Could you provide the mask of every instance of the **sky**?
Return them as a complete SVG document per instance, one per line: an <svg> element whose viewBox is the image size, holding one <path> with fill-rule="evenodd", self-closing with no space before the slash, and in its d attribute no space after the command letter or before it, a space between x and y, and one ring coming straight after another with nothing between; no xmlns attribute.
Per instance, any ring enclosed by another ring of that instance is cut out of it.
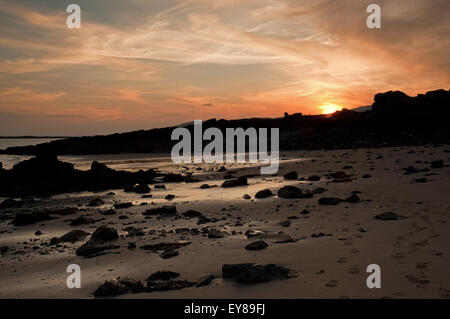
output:
<svg viewBox="0 0 450 319"><path fill-rule="evenodd" d="M375 93L398 89L412 96L431 90L450 87L450 20L448 16L450 0L338 0L127 0L74 0L68 1L20 0L0 1L0 136L35 135L53 135L66 136L104 134L174 125L198 119L206 120L212 118L280 117L285 113L320 114L338 108L351 108L372 104ZM71 2L81 6L81 29L68 29L66 8ZM381 6L381 29L368 29L366 8L371 2Z"/></svg>

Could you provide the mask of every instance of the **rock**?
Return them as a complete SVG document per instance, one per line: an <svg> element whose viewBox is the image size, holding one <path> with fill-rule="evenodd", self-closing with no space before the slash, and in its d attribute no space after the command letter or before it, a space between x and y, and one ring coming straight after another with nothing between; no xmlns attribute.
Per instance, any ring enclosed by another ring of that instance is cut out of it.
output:
<svg viewBox="0 0 450 319"><path fill-rule="evenodd" d="M213 275L208 275L200 278L197 282L196 287L202 287L210 284L215 278L215 276Z"/></svg>
<svg viewBox="0 0 450 319"><path fill-rule="evenodd" d="M130 227L126 227L124 230L128 232L127 238L128 237L138 237L143 236L146 234L139 228L134 227L132 226L128 226Z"/></svg>
<svg viewBox="0 0 450 319"><path fill-rule="evenodd" d="M189 210L182 214L184 217L195 218L195 217L199 217L203 216L203 214L197 211L193 210Z"/></svg>
<svg viewBox="0 0 450 319"><path fill-rule="evenodd" d="M192 287L196 285L198 283L194 282L191 282L183 280L169 280L167 281L147 281L147 286L146 291L149 292L160 291L177 290Z"/></svg>
<svg viewBox="0 0 450 319"><path fill-rule="evenodd" d="M319 204L324 205L338 205L342 200L338 198L328 197L323 197L318 200L318 202Z"/></svg>
<svg viewBox="0 0 450 319"><path fill-rule="evenodd" d="M259 250L264 249L268 247L268 244L265 242L261 240L260 241L256 241L249 244L245 246L245 249L250 250Z"/></svg>
<svg viewBox="0 0 450 319"><path fill-rule="evenodd" d="M77 226L81 225L90 224L96 223L96 220L92 218L85 216L81 216L71 221L70 224L72 226Z"/></svg>
<svg viewBox="0 0 450 319"><path fill-rule="evenodd" d="M133 250L131 249L136 249L137 245L136 247L136 242L129 242L128 245L128 249Z"/></svg>
<svg viewBox="0 0 450 319"><path fill-rule="evenodd" d="M224 181L222 185L220 186L225 188L230 187L243 186L248 185L247 177L243 176L240 177L236 179L231 179Z"/></svg>
<svg viewBox="0 0 450 319"><path fill-rule="evenodd" d="M207 184L203 184L199 187L202 189L207 189L211 187L211 186Z"/></svg>
<svg viewBox="0 0 450 319"><path fill-rule="evenodd" d="M269 197L273 196L273 194L270 189L265 189L260 191L259 191L255 194L255 198L260 199Z"/></svg>
<svg viewBox="0 0 450 319"><path fill-rule="evenodd" d="M419 179L414 179L414 182L419 183L426 183L428 180L425 178L417 178Z"/></svg>
<svg viewBox="0 0 450 319"><path fill-rule="evenodd" d="M92 199L88 204L88 206L93 207L103 205L105 202L100 198L99 197Z"/></svg>
<svg viewBox="0 0 450 319"><path fill-rule="evenodd" d="M169 173L165 175L162 180L164 182L171 182L175 183L182 182L185 180L183 176L179 174Z"/></svg>
<svg viewBox="0 0 450 319"><path fill-rule="evenodd" d="M50 220L51 218L47 212L41 211L33 211L35 212L27 213L23 213L21 212L17 213L13 221L12 222L14 226L19 226L28 225L47 220Z"/></svg>
<svg viewBox="0 0 450 319"><path fill-rule="evenodd" d="M176 215L177 213L177 211L176 206L172 205L174 206L164 206L156 208L149 209L143 212L142 214L145 216L164 215Z"/></svg>
<svg viewBox="0 0 450 319"><path fill-rule="evenodd" d="M118 203L114 204L114 208L117 209L125 209L133 206L132 202L126 202L122 203Z"/></svg>
<svg viewBox="0 0 450 319"><path fill-rule="evenodd" d="M143 282L133 279L129 278L125 278L123 279L119 279L119 283L125 286L126 287L128 292L134 293L138 293L145 292L146 290L146 288Z"/></svg>
<svg viewBox="0 0 450 319"><path fill-rule="evenodd" d="M108 216L115 215L117 214L115 210L114 209L110 209L105 211L99 212L103 215Z"/></svg>
<svg viewBox="0 0 450 319"><path fill-rule="evenodd" d="M431 162L431 168L442 168L444 167L444 163L443 160L435 160Z"/></svg>
<svg viewBox="0 0 450 319"><path fill-rule="evenodd" d="M244 194L243 197L243 199L249 200L250 198L251 200L251 196L247 194Z"/></svg>
<svg viewBox="0 0 450 319"><path fill-rule="evenodd" d="M367 232L367 229L363 228L364 227L360 227L358 230L358 231L363 233Z"/></svg>
<svg viewBox="0 0 450 319"><path fill-rule="evenodd" d="M106 226L100 226L100 227L96 229L92 235L90 240L103 241L109 241L118 239L118 235L117 231L113 228Z"/></svg>
<svg viewBox="0 0 450 319"><path fill-rule="evenodd" d="M174 257L179 255L178 251L174 250L167 250L160 254L160 256L161 258L166 259Z"/></svg>
<svg viewBox="0 0 450 319"><path fill-rule="evenodd" d="M125 187L124 191L127 192L133 192L139 194L146 194L150 192L151 191L150 187L146 184L134 184L136 185L132 185Z"/></svg>
<svg viewBox="0 0 450 319"><path fill-rule="evenodd" d="M283 179L290 180L298 180L298 175L296 171L292 171L287 173L283 176L285 178Z"/></svg>
<svg viewBox="0 0 450 319"><path fill-rule="evenodd" d="M177 249L190 244L190 242L182 241L183 242L168 243L162 242L162 243L146 245L140 247L141 249L146 250L155 251L159 251L172 250Z"/></svg>
<svg viewBox="0 0 450 319"><path fill-rule="evenodd" d="M300 214L305 215L311 214L310 213L310 211L306 209L304 209L304 210L300 212Z"/></svg>
<svg viewBox="0 0 450 319"><path fill-rule="evenodd" d="M316 175L311 175L313 176L310 176L306 179L309 181L318 181L320 180L320 176Z"/></svg>
<svg viewBox="0 0 450 319"><path fill-rule="evenodd" d="M237 282L246 283L257 283L266 282L277 279L286 279L294 277L295 275L294 271L284 267L272 264L264 265L255 264L251 263L247 263L243 264L224 264L222 268L223 279L234 278Z"/></svg>
<svg viewBox="0 0 450 319"><path fill-rule="evenodd" d="M43 233L39 230L37 230L34 234L37 236L41 236Z"/></svg>
<svg viewBox="0 0 450 319"><path fill-rule="evenodd" d="M0 205L0 209L4 209L13 208L19 207L23 205L23 202L21 201L17 201L13 199L5 199Z"/></svg>
<svg viewBox="0 0 450 319"><path fill-rule="evenodd" d="M110 297L125 294L128 292L128 288L123 284L118 281L117 279L112 279L114 280L106 281L96 289L97 290L93 293L95 297Z"/></svg>
<svg viewBox="0 0 450 319"><path fill-rule="evenodd" d="M367 179L367 178L371 178L373 176L370 174L364 174L362 177L362 178Z"/></svg>
<svg viewBox="0 0 450 319"><path fill-rule="evenodd" d="M405 219L406 217L401 216L396 214L396 213L391 212L388 212L384 213L374 216L375 219L386 221L397 220Z"/></svg>
<svg viewBox="0 0 450 319"><path fill-rule="evenodd" d="M169 271L159 271L155 273L154 273L147 278L146 281L151 281L149 282L156 281L165 281L177 278L181 275L180 274L175 272Z"/></svg>
<svg viewBox="0 0 450 319"><path fill-rule="evenodd" d="M225 172L228 170L223 166L222 166L216 171L219 172Z"/></svg>
<svg viewBox="0 0 450 319"><path fill-rule="evenodd" d="M355 203L360 202L360 199L358 195L354 194L353 194L344 200L349 203Z"/></svg>
<svg viewBox="0 0 450 319"><path fill-rule="evenodd" d="M208 234L208 238L213 239L220 238L224 238L226 235L226 233L224 232L212 229L210 230L209 230Z"/></svg>
<svg viewBox="0 0 450 319"><path fill-rule="evenodd" d="M280 221L282 222L278 223L279 226L284 227L289 227L291 224L290 220L286 220L284 221Z"/></svg>
<svg viewBox="0 0 450 319"><path fill-rule="evenodd" d="M283 186L278 192L278 197L283 198L309 198L313 197L313 194L311 193L304 193L298 188L294 186Z"/></svg>
<svg viewBox="0 0 450 319"><path fill-rule="evenodd" d="M52 237L49 243L49 245L56 245L62 242L62 240L60 238L56 237Z"/></svg>
<svg viewBox="0 0 450 319"><path fill-rule="evenodd" d="M337 171L339 172L332 173L329 175L333 178L333 182L337 183L344 182L351 182L352 180L349 175L348 175L343 171Z"/></svg>
<svg viewBox="0 0 450 319"><path fill-rule="evenodd" d="M153 188L158 189L166 189L166 186L163 184L157 184L153 186L155 187Z"/></svg>
<svg viewBox="0 0 450 319"><path fill-rule="evenodd" d="M310 192L313 194L320 194L326 192L324 191L328 191L326 189L321 187L318 187L314 189Z"/></svg>
<svg viewBox="0 0 450 319"><path fill-rule="evenodd" d="M90 234L82 230L73 230L65 234L59 238L62 242L71 242L71 243L83 240L85 238Z"/></svg>
<svg viewBox="0 0 450 319"><path fill-rule="evenodd" d="M167 194L169 195L166 195L165 199L168 200L173 200L175 197L175 195L171 194Z"/></svg>

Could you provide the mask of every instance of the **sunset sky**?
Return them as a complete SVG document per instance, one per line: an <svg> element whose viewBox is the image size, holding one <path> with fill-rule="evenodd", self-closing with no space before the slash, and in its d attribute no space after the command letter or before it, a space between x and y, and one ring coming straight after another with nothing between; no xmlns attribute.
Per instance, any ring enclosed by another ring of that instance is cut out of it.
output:
<svg viewBox="0 0 450 319"><path fill-rule="evenodd" d="M411 95L431 90L450 87L450 18L450 0L404 0L374 1L342 0L337 1L305 0L140 0L0 1L0 135L85 135L110 133L172 125L198 119L260 117L280 117L283 112L317 114L333 105L350 108L372 104L375 93L391 90L401 90ZM382 11L382 29L369 29L366 25L366 6L371 3L380 4ZM69 3L80 4L82 24L80 29L68 29L66 8Z"/></svg>

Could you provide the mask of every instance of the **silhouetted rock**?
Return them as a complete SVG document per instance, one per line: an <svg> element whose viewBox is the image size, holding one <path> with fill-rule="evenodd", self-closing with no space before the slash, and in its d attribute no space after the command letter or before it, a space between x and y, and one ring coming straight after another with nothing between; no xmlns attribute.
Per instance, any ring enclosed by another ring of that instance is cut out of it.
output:
<svg viewBox="0 0 450 319"><path fill-rule="evenodd" d="M261 240L260 241L256 241L249 244L245 246L245 249L250 250L260 250L268 247L268 244L265 242Z"/></svg>
<svg viewBox="0 0 450 319"><path fill-rule="evenodd" d="M313 194L311 193L304 193L298 188L294 186L283 186L278 192L278 197L283 198L309 198L313 197Z"/></svg>
<svg viewBox="0 0 450 319"><path fill-rule="evenodd" d="M358 195L354 194L353 194L344 200L349 203L355 203L360 202L360 199Z"/></svg>
<svg viewBox="0 0 450 319"><path fill-rule="evenodd" d="M260 191L259 191L255 194L255 198L260 199L269 197L273 196L273 194L270 189L265 189Z"/></svg>
<svg viewBox="0 0 450 319"><path fill-rule="evenodd" d="M375 219L386 221L399 220L407 218L402 216L396 214L396 213L391 212L388 212L384 213L374 216Z"/></svg>
<svg viewBox="0 0 450 319"><path fill-rule="evenodd" d="M295 276L295 272L287 268L273 264L263 265L248 263L243 264L224 264L222 268L223 279L230 278L234 278L236 281L244 283L257 283L266 282L277 279L286 279L291 278Z"/></svg>
<svg viewBox="0 0 450 319"><path fill-rule="evenodd" d="M90 234L82 230L73 230L65 234L59 238L62 242L75 242L80 241L87 237Z"/></svg>
<svg viewBox="0 0 450 319"><path fill-rule="evenodd" d="M142 214L145 216L164 215L176 215L177 213L177 211L176 206L163 206L161 207L149 209L143 212Z"/></svg>
<svg viewBox="0 0 450 319"><path fill-rule="evenodd" d="M165 175L162 180L164 182L171 182L175 183L182 182L185 180L183 176L179 174L169 173Z"/></svg>
<svg viewBox="0 0 450 319"><path fill-rule="evenodd" d="M161 258L166 259L174 257L179 255L179 253L175 250L167 250L160 254L160 256Z"/></svg>
<svg viewBox="0 0 450 319"><path fill-rule="evenodd" d="M286 173L283 177L285 178L283 179L290 180L296 180L298 179L298 175L297 172L293 171Z"/></svg>
<svg viewBox="0 0 450 319"><path fill-rule="evenodd" d="M125 209L133 206L134 205L130 202L125 202L123 203L118 203L114 204L114 208L117 209Z"/></svg>
<svg viewBox="0 0 450 319"><path fill-rule="evenodd" d="M13 223L14 226L19 226L28 225L47 220L51 219L50 215L46 212L44 211L35 211L33 212L29 212L23 213L21 212L17 213L12 223Z"/></svg>
<svg viewBox="0 0 450 319"><path fill-rule="evenodd" d="M435 160L431 162L431 168L442 168L444 167L444 163L443 160Z"/></svg>
<svg viewBox="0 0 450 319"><path fill-rule="evenodd" d="M226 188L229 187L243 186L248 185L247 178L248 177L242 176L236 179L225 180L221 186L222 187Z"/></svg>

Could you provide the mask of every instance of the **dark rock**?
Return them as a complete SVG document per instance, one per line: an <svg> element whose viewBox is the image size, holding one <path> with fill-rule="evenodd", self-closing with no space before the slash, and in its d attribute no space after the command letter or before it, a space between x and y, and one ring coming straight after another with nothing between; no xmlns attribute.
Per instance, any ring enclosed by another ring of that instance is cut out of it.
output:
<svg viewBox="0 0 450 319"><path fill-rule="evenodd" d="M156 208L149 209L143 212L142 214L145 216L164 215L171 215L169 216L176 215L177 213L177 211L176 206L172 205L174 206L164 206Z"/></svg>
<svg viewBox="0 0 450 319"><path fill-rule="evenodd" d="M175 183L182 182L185 180L183 176L179 174L169 173L165 175L162 180L164 182L171 182Z"/></svg>
<svg viewBox="0 0 450 319"><path fill-rule="evenodd" d="M76 254L79 256L87 256L95 254L102 251L112 249L119 248L119 246L115 245L108 244L104 244L105 242L115 240L118 238L118 234L116 230L112 228L105 226L101 226L95 230L90 239L76 250Z"/></svg>
<svg viewBox="0 0 450 319"><path fill-rule="evenodd" d="M444 167L444 163L443 160L435 160L431 162L431 168L442 168Z"/></svg>
<svg viewBox="0 0 450 319"><path fill-rule="evenodd" d="M81 216L71 221L70 224L72 226L76 226L90 224L96 223L96 220L92 218L84 216Z"/></svg>
<svg viewBox="0 0 450 319"><path fill-rule="evenodd" d="M428 180L425 178L417 178L419 179L414 179L414 182L419 183L426 183Z"/></svg>
<svg viewBox="0 0 450 319"><path fill-rule="evenodd" d="M43 233L39 230L34 233L36 236L41 236Z"/></svg>
<svg viewBox="0 0 450 319"><path fill-rule="evenodd" d="M209 230L208 234L208 238L213 239L220 238L224 238L226 235L226 233L224 232L212 229L213 230Z"/></svg>
<svg viewBox="0 0 450 319"><path fill-rule="evenodd" d="M160 257L164 259L166 259L174 257L179 255L178 251L174 250L165 250L164 252L160 254Z"/></svg>
<svg viewBox="0 0 450 319"><path fill-rule="evenodd" d="M13 199L5 199L0 205L0 209L4 209L13 208L19 207L23 205L23 202L21 201L17 201Z"/></svg>
<svg viewBox="0 0 450 319"><path fill-rule="evenodd" d="M375 219L386 221L397 220L405 219L406 217L401 216L396 214L396 213L391 212L388 212L384 213L374 216Z"/></svg>
<svg viewBox="0 0 450 319"><path fill-rule="evenodd" d="M95 297L109 297L116 296L124 294L126 294L129 290L124 284L120 283L117 279L113 279L113 280L106 281L96 289L94 293L93 293Z"/></svg>
<svg viewBox="0 0 450 319"><path fill-rule="evenodd" d="M245 246L245 249L250 250L259 250L264 249L268 247L268 244L265 242L261 240L260 241L256 241L249 244Z"/></svg>
<svg viewBox="0 0 450 319"><path fill-rule="evenodd" d="M103 205L105 202L100 198L99 197L92 199L88 204L88 206L93 207Z"/></svg>
<svg viewBox="0 0 450 319"><path fill-rule="evenodd" d="M118 203L114 204L114 208L117 209L125 209L133 206L132 202L126 202L122 203Z"/></svg>
<svg viewBox="0 0 450 319"><path fill-rule="evenodd" d="M286 220L284 221L280 221L282 222L278 223L279 226L284 227L289 227L291 224L290 220Z"/></svg>
<svg viewBox="0 0 450 319"><path fill-rule="evenodd" d="M14 226L19 226L28 225L47 220L51 219L50 215L46 212L42 211L33 211L35 212L27 213L23 213L21 212L17 213L12 223L13 223Z"/></svg>
<svg viewBox="0 0 450 319"><path fill-rule="evenodd" d="M232 187L248 185L247 178L248 177L242 176L236 179L232 179L224 181L221 187Z"/></svg>
<svg viewBox="0 0 450 319"><path fill-rule="evenodd" d="M309 181L318 181L320 180L320 176L316 175L311 175L313 176L310 176L306 179Z"/></svg>
<svg viewBox="0 0 450 319"><path fill-rule="evenodd" d="M196 287L201 287L209 285L215 278L215 276L213 275L208 275L200 278L199 279L197 282Z"/></svg>
<svg viewBox="0 0 450 319"><path fill-rule="evenodd" d="M134 293L138 293L145 292L146 290L146 288L143 282L133 279L129 278L125 278L123 279L119 279L120 284L124 285L127 288L128 292Z"/></svg>
<svg viewBox="0 0 450 319"><path fill-rule="evenodd" d="M129 242L128 245L128 249L133 250L131 249L136 249L137 245L136 247L136 242Z"/></svg>
<svg viewBox="0 0 450 319"><path fill-rule="evenodd" d="M319 199L318 203L322 205L335 205L339 204L342 200L338 198L328 197L323 197Z"/></svg>
<svg viewBox="0 0 450 319"><path fill-rule="evenodd" d="M62 240L60 238L56 237L52 237L49 243L49 245L56 245L62 242Z"/></svg>
<svg viewBox="0 0 450 319"><path fill-rule="evenodd" d="M169 280L167 281L147 281L147 287L146 291L148 292L161 291L178 290L195 286L197 282L191 282L183 280Z"/></svg>
<svg viewBox="0 0 450 319"><path fill-rule="evenodd" d="M150 192L151 191L150 187L146 184L133 184L135 185L130 185L124 188L124 191L127 192L133 192L139 194L146 194Z"/></svg>
<svg viewBox="0 0 450 319"><path fill-rule="evenodd" d="M320 194L326 192L324 191L328 191L326 189L321 187L318 187L314 189L310 192L313 194Z"/></svg>
<svg viewBox="0 0 450 319"><path fill-rule="evenodd" d="M190 244L190 242L184 242L166 243L162 242L162 243L146 245L139 247L144 250L157 251L174 250L185 246Z"/></svg>
<svg viewBox="0 0 450 319"><path fill-rule="evenodd" d="M260 191L259 191L255 194L255 198L260 199L269 197L273 196L273 194L270 189L265 189Z"/></svg>
<svg viewBox="0 0 450 319"><path fill-rule="evenodd" d="M108 216L115 215L117 214L115 210L111 209L104 211L101 212L102 215Z"/></svg>
<svg viewBox="0 0 450 319"><path fill-rule="evenodd" d="M294 277L295 275L294 271L284 267L272 264L264 265L250 263L244 264L227 264L223 265L222 270L223 278L234 278L236 281L244 283L257 283L266 282L277 279L286 279Z"/></svg>
<svg viewBox="0 0 450 319"><path fill-rule="evenodd" d="M62 242L75 242L80 241L87 237L90 234L82 230L73 230L65 234L59 238Z"/></svg>
<svg viewBox="0 0 450 319"><path fill-rule="evenodd" d="M285 178L283 179L290 180L298 180L298 175L296 171L292 171L287 173L283 176Z"/></svg>
<svg viewBox="0 0 450 319"><path fill-rule="evenodd" d="M203 184L199 187L202 189L207 189L211 187L211 186L207 184Z"/></svg>
<svg viewBox="0 0 450 319"><path fill-rule="evenodd" d="M351 196L345 199L346 202L351 203L355 203L360 202L360 199L358 195L354 194L351 195Z"/></svg>
<svg viewBox="0 0 450 319"><path fill-rule="evenodd" d="M173 200L175 197L176 196L172 194L168 194L165 198L167 200Z"/></svg>
<svg viewBox="0 0 450 319"><path fill-rule="evenodd" d="M222 166L216 171L219 172L225 172L228 170L223 166Z"/></svg>
<svg viewBox="0 0 450 319"><path fill-rule="evenodd" d="M373 176L369 174L365 174L361 177L366 179L368 178L371 178Z"/></svg>
<svg viewBox="0 0 450 319"><path fill-rule="evenodd" d="M247 194L244 194L243 197L243 199L249 200L250 198L251 200L251 196Z"/></svg>
<svg viewBox="0 0 450 319"><path fill-rule="evenodd" d="M283 186L278 192L278 197L283 198L310 198L314 195L310 193L305 193L305 194L298 188L294 186Z"/></svg>
<svg viewBox="0 0 450 319"><path fill-rule="evenodd" d="M92 235L90 240L106 241L115 240L119 238L117 231L113 228L105 226L100 226L100 227L96 229Z"/></svg>
<svg viewBox="0 0 450 319"><path fill-rule="evenodd" d="M310 211L306 209L304 209L304 210L300 212L300 214L305 215L310 214Z"/></svg>
<svg viewBox="0 0 450 319"><path fill-rule="evenodd" d="M189 210L184 213L183 214L184 218L185 217L193 218L203 216L203 214L197 211L193 210Z"/></svg>
<svg viewBox="0 0 450 319"><path fill-rule="evenodd" d="M128 237L138 237L143 236L146 234L139 228L134 227L132 226L128 226L130 227L126 227L124 230L128 232L127 238Z"/></svg>

